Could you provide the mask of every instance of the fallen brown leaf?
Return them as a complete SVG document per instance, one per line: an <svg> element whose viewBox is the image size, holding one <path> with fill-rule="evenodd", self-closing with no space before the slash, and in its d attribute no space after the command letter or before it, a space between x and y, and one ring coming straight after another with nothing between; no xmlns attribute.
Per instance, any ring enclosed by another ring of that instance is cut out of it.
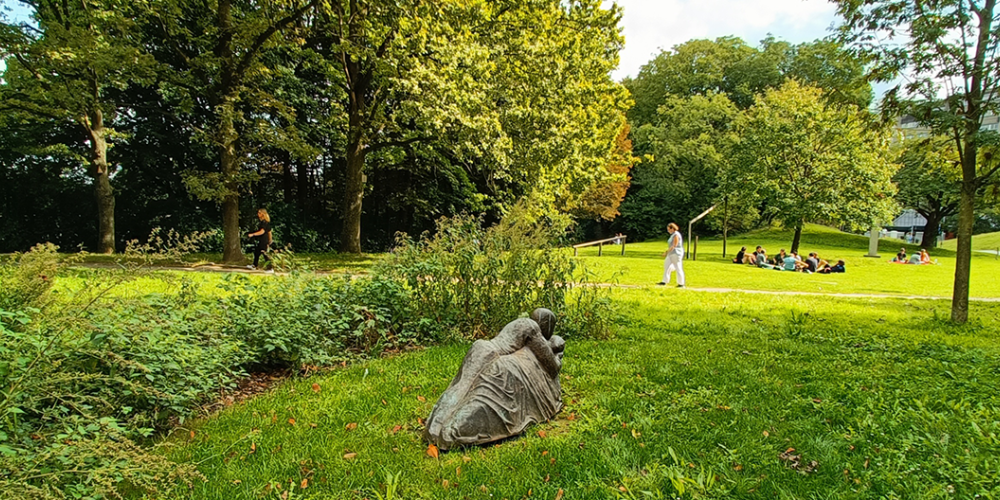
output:
<svg viewBox="0 0 1000 500"><path fill-rule="evenodd" d="M556 500L561 500L564 494L564 493L563 489L559 489L555 498L553 499Z"/></svg>
<svg viewBox="0 0 1000 500"><path fill-rule="evenodd" d="M319 384L317 383L313 383L311 386L312 390L317 393L321 392L321 388Z"/></svg>
<svg viewBox="0 0 1000 500"><path fill-rule="evenodd" d="M295 420L294 418L289 418L288 421L289 424L293 426L295 426L296 421Z"/></svg>
<svg viewBox="0 0 1000 500"><path fill-rule="evenodd" d="M306 489L308 486L309 485L308 480L307 478L303 478L300 484L300 488L302 489Z"/></svg>
<svg viewBox="0 0 1000 500"><path fill-rule="evenodd" d="M402 427L399 425L397 425L393 427L391 431L392 434L396 434Z"/></svg>
<svg viewBox="0 0 1000 500"><path fill-rule="evenodd" d="M576 418L575 413L576 412L572 413L567 417L567 420L574 421Z"/></svg>
<svg viewBox="0 0 1000 500"><path fill-rule="evenodd" d="M431 457L436 459L439 457L439 453L438 449L435 445L431 444L430 443L426 451L426 454Z"/></svg>
<svg viewBox="0 0 1000 500"><path fill-rule="evenodd" d="M546 432L543 430L539 430L538 433L537 433L540 438L545 438L546 436Z"/></svg>
<svg viewBox="0 0 1000 500"><path fill-rule="evenodd" d="M345 426L346 430L351 431L357 428L358 424L355 422L351 422L353 423L350 423Z"/></svg>
<svg viewBox="0 0 1000 500"><path fill-rule="evenodd" d="M426 398L422 396L418 395L417 398L417 400L421 402L425 402L426 400Z"/></svg>
<svg viewBox="0 0 1000 500"><path fill-rule="evenodd" d="M343 458L346 460L350 460L354 459L357 455L357 453L355 452L351 452L343 455Z"/></svg>

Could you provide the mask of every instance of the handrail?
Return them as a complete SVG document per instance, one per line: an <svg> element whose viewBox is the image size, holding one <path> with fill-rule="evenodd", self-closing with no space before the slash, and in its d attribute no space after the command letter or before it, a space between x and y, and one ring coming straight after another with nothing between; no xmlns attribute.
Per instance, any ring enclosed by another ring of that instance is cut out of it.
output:
<svg viewBox="0 0 1000 500"><path fill-rule="evenodd" d="M578 244L572 246L574 249L574 256L578 256L578 249L581 248L595 245L599 246L599 251L598 256L602 256L603 245L607 243L619 244L620 243L622 247L621 255L624 255L625 251L625 244L627 236L620 234L617 236L605 239L592 241Z"/></svg>

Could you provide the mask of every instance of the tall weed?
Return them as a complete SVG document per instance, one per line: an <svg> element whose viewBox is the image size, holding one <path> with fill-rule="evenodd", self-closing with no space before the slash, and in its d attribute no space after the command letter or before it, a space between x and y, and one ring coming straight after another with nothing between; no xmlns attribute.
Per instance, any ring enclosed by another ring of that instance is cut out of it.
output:
<svg viewBox="0 0 1000 500"><path fill-rule="evenodd" d="M415 308L424 319L447 327L464 338L490 338L510 321L538 307L547 307L561 318L560 332L586 337L606 337L611 333L614 308L610 300L603 300L607 291L593 287L581 287L585 273L567 253L555 245L566 232L568 221L560 219L532 218L521 208L515 210L495 226L485 227L481 218L465 215L439 219L435 234L424 234L418 241L401 233L391 254L372 269L375 276L406 282Z"/></svg>

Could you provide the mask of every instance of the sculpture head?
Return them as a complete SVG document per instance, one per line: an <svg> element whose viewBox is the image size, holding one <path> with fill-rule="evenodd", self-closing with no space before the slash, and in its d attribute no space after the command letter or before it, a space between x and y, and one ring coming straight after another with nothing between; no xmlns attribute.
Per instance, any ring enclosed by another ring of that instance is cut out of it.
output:
<svg viewBox="0 0 1000 500"><path fill-rule="evenodd" d="M544 339L549 340L552 336L554 331L554 327L556 319L553 313L549 310L545 308L537 308L532 313L530 317L533 320L539 325Z"/></svg>

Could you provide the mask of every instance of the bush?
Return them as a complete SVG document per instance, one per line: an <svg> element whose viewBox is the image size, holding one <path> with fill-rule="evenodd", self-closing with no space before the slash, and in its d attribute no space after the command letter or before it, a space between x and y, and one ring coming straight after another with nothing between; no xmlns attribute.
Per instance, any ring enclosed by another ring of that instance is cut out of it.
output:
<svg viewBox="0 0 1000 500"><path fill-rule="evenodd" d="M36 245L29 252L21 254L14 254L9 262L5 265L0 265L0 310L12 311L28 306L37 305L47 294L51 287L59 265L58 247L50 243Z"/></svg>
<svg viewBox="0 0 1000 500"><path fill-rule="evenodd" d="M435 235L424 234L418 242L401 234L389 257L377 264L373 271L374 276L406 282L416 309L427 322L445 325L464 338L491 338L508 322L538 307L550 308L561 319L560 333L586 337L607 337L611 332L614 310L610 300L602 300L607 290L581 286L586 273L569 254L555 246L566 232L568 221L529 217L526 210L519 207L495 226L484 229L482 219L466 215L439 219Z"/></svg>
<svg viewBox="0 0 1000 500"><path fill-rule="evenodd" d="M412 313L408 290L398 281L334 278L299 272L287 277L264 278L229 274L215 290L201 287L192 278L168 278L125 265L116 270L82 271L53 290L50 279L61 272L53 247L48 246L0 264L7 308L0 313L0 498L109 498L127 490L155 496L163 485L199 478L194 468L177 468L136 444L183 421L223 388L234 386L250 367L323 365L435 339L437 329L430 328ZM127 293L128 281L139 280L157 293Z"/></svg>

